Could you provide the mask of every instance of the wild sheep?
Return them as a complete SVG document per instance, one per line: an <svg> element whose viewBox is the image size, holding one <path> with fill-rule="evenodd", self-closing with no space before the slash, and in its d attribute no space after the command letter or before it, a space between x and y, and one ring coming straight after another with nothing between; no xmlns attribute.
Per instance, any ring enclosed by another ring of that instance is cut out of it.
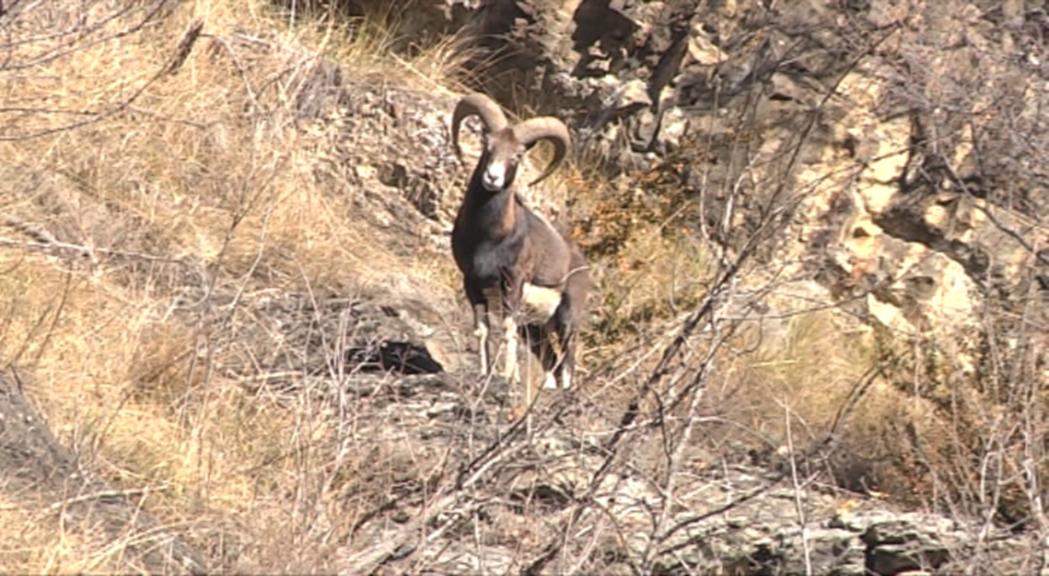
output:
<svg viewBox="0 0 1049 576"><path fill-rule="evenodd" d="M554 117L538 117L510 126L498 104L484 94L471 94L461 99L454 110L451 128L452 141L458 158L463 158L458 135L464 119L477 115L483 123L484 149L474 170L454 224L452 239L453 256L463 276L464 290L473 309L475 328L480 343L481 371L490 375L494 358L489 343L490 303L497 297L501 304L507 348L503 375L510 382L521 379L516 361L519 331L544 367L544 388L570 388L574 367L575 337L581 321L589 285L586 260L565 229L555 225L526 206L514 184L518 167L525 154L538 142L546 139L554 144L554 157L532 186L549 176L563 162L571 142L567 127ZM525 402L530 405L534 396L531 383L526 381Z"/></svg>

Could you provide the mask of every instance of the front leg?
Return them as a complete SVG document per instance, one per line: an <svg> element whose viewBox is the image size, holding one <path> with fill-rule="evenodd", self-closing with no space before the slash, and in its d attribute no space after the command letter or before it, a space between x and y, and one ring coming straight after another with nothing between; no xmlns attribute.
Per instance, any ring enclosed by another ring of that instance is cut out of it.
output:
<svg viewBox="0 0 1049 576"><path fill-rule="evenodd" d="M519 343L517 337L517 326L516 321L512 314L508 313L503 320L506 346L506 355L504 367L503 376L508 382L519 380L518 359L517 351Z"/></svg>
<svg viewBox="0 0 1049 576"><path fill-rule="evenodd" d="M469 282L465 282L465 290L472 307L474 318L474 333L479 342L480 371L482 375L487 376L491 374L493 364L491 350L490 325L490 316L488 302L482 290L477 289L475 285Z"/></svg>
<svg viewBox="0 0 1049 576"><path fill-rule="evenodd" d="M501 287L504 321L503 319L506 347L506 354L503 375L508 382L512 383L520 380L520 373L518 363L518 335L517 316L521 307L523 291L523 280L511 270L503 274L503 282ZM531 394L527 393L527 400L530 404Z"/></svg>
<svg viewBox="0 0 1049 576"><path fill-rule="evenodd" d="M490 322L487 305L483 303L473 304L475 334L479 341L480 368L482 375L490 375L491 371L491 366L489 352L489 328Z"/></svg>

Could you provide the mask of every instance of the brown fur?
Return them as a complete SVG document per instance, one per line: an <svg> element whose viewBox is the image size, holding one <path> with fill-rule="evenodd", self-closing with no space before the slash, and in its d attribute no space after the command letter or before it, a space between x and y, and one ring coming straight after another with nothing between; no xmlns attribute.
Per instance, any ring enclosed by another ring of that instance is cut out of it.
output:
<svg viewBox="0 0 1049 576"><path fill-rule="evenodd" d="M527 303L523 301L525 285L560 291L560 302L548 318L528 318L523 325L508 324L506 377L516 378L516 337L522 335L559 386L568 387L574 365L574 337L582 320L589 283L585 259L568 234L528 208L519 195L515 183L517 169L526 152L540 138L555 142L555 159L537 181L548 176L564 157L570 142L565 126L553 118L538 118L510 127L495 103L480 94L465 97L456 108L452 127L453 143L458 151L458 132L462 120L471 115L480 116L485 124L485 148L472 176L455 222L452 239L453 254L463 275L464 289L474 309L478 331L482 338L482 371L490 373L492 355L485 338L490 322L486 292L498 288L504 315L515 320ZM532 402L530 386L526 393L526 402Z"/></svg>

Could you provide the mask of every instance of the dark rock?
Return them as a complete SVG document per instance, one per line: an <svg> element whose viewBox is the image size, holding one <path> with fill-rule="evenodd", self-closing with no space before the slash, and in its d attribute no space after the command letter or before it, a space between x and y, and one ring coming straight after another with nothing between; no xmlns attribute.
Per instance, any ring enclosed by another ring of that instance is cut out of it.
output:
<svg viewBox="0 0 1049 576"><path fill-rule="evenodd" d="M411 342L395 341L382 341L374 345L353 347L346 351L346 359L350 366L365 372L377 371L398 373L407 375L422 374L431 374L443 371L443 367L432 357L425 347Z"/></svg>

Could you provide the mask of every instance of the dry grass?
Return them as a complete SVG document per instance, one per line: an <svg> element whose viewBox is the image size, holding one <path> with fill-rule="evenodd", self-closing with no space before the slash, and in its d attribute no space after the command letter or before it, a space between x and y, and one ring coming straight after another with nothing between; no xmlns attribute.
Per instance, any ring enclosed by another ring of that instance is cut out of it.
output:
<svg viewBox="0 0 1049 576"><path fill-rule="evenodd" d="M106 546L105 540L99 537L71 530L56 533L53 528L53 514L49 512L26 512L16 501L0 498L0 524L7 528L3 530L3 542L0 546L0 565L13 572L41 574L68 573L102 573L119 571L121 566L118 556L119 552Z"/></svg>
<svg viewBox="0 0 1049 576"><path fill-rule="evenodd" d="M479 52L465 35L414 34L402 32L408 12L417 8L408 3L377 2L364 4L364 14L349 18L333 5L315 6L296 12L290 10L276 11L276 18L294 26L295 41L312 52L331 58L356 77L382 82L409 84L443 93L462 92L469 85L476 84L472 65L478 61Z"/></svg>
<svg viewBox="0 0 1049 576"><path fill-rule="evenodd" d="M230 352L221 344L235 316L227 295L243 298L284 290L360 291L389 282L387 271L371 265L378 259L394 264L406 257L363 238L369 232L353 220L349 197L316 178L338 125L302 122L293 115L295 90L316 61L314 49L355 74L383 74L390 81L425 87L450 81L458 47L448 40L409 59L387 50L395 31L373 18L343 26L331 21L302 21L293 28L263 1L213 1L182 3L141 32L87 46L18 77L7 96L23 102L46 102L49 109L100 110L121 106L123 111L73 130L63 130L69 115L43 112L27 115L17 124L21 134L56 129L55 133L0 143L4 158L0 260L0 366L17 365L29 378L28 392L56 433L91 468L118 487L155 489L149 508L163 523L185 526L190 539L207 548L216 567L246 571L314 571L331 569L332 551L368 496L335 499L324 495L342 489L353 475L353 450L333 462L330 456L340 423L307 389L290 398L244 387L239 379L219 370ZM30 514L4 507L1 532L5 569L32 572L120 571L119 557ZM176 75L159 75L184 29L196 17L205 21L205 34ZM447 274L444 264L428 259L418 281L426 283ZM135 11L112 23L113 30L135 23ZM99 2L89 20L119 5ZM37 248L51 239L67 248ZM251 36L258 29L272 35L262 38Z"/></svg>
<svg viewBox="0 0 1049 576"><path fill-rule="evenodd" d="M834 314L828 311L807 313L755 329L754 334L743 343L744 347L754 347L757 351L737 366L745 389L736 393L749 400L745 405L729 404L739 411L734 418L763 435L779 438L784 437L784 421L774 416L786 407L799 418L810 432L810 439L817 439L829 430L839 406L843 405L851 389L878 360L878 353L870 333L843 338L842 327L835 322ZM864 408L873 420L884 415L869 404Z"/></svg>

